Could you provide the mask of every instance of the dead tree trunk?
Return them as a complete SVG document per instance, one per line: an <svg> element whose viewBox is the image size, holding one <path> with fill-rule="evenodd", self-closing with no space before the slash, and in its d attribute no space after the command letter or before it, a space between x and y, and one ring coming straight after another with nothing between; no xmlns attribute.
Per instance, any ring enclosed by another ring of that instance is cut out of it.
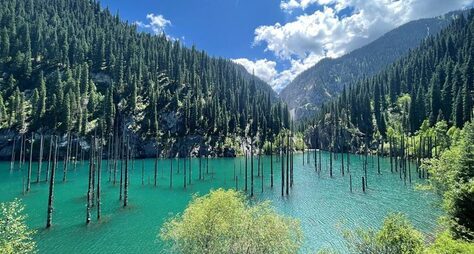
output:
<svg viewBox="0 0 474 254"><path fill-rule="evenodd" d="M52 224L53 203L54 201L54 186L55 178L56 164L56 160L54 160L53 163L51 170L51 175L49 189L48 202L47 217L46 228L50 228ZM57 155L57 137L55 138L54 153L54 157L58 156ZM53 140L53 136L51 136L51 140Z"/></svg>
<svg viewBox="0 0 474 254"><path fill-rule="evenodd" d="M123 207L127 207L128 203L128 198L129 180L129 163L130 151L129 142L129 138L127 135L126 139L125 156L125 166L124 193L124 200Z"/></svg>
<svg viewBox="0 0 474 254"><path fill-rule="evenodd" d="M20 138L20 147L19 162L19 166L21 169L23 160L24 142L24 135L22 134Z"/></svg>
<svg viewBox="0 0 474 254"><path fill-rule="evenodd" d="M29 159L28 172L27 181L27 185L26 192L29 192L31 188L31 184L32 166L33 151L34 139L34 133L32 133L31 136L30 144Z"/></svg>
<svg viewBox="0 0 474 254"><path fill-rule="evenodd" d="M96 198L97 204L97 219L100 220L101 216L101 179L102 163L103 149L102 142L99 147L99 155L97 159L97 166L98 164L97 171L97 200Z"/></svg>
<svg viewBox="0 0 474 254"><path fill-rule="evenodd" d="M67 181L68 162L68 159L70 151L70 134L68 131L67 135L66 144L66 154L64 158L63 173L63 182Z"/></svg>
<svg viewBox="0 0 474 254"><path fill-rule="evenodd" d="M254 195L254 171L253 154L253 144L251 140L250 156L251 166L251 174L250 172L251 176L251 191L250 196L253 197Z"/></svg>
<svg viewBox="0 0 474 254"><path fill-rule="evenodd" d="M272 142L270 142L270 165L271 171L270 176L271 188L273 188L274 184L274 179L273 162L273 153Z"/></svg>
<svg viewBox="0 0 474 254"><path fill-rule="evenodd" d="M245 155L245 189L244 189L246 193L248 190L248 153L246 150Z"/></svg>
<svg viewBox="0 0 474 254"><path fill-rule="evenodd" d="M13 142L11 156L10 171L12 171L14 167L16 153L15 149L16 141L16 137L13 137Z"/></svg>
<svg viewBox="0 0 474 254"><path fill-rule="evenodd" d="M40 179L42 167L43 154L44 138L43 134L41 132L40 137L40 148L38 160L37 177L36 182L39 183L40 181Z"/></svg>
<svg viewBox="0 0 474 254"><path fill-rule="evenodd" d="M381 174L380 169L380 157L381 155L379 151L380 147L380 140L378 140L377 147L377 170L379 175Z"/></svg>
<svg viewBox="0 0 474 254"><path fill-rule="evenodd" d="M91 216L92 198L92 187L93 183L92 178L93 178L94 162L94 152L95 146L94 148L95 142L94 138L95 137L91 138L91 143L89 161L89 171L88 186L87 197L86 216L86 224L89 224L91 220Z"/></svg>
<svg viewBox="0 0 474 254"><path fill-rule="evenodd" d="M284 193L285 187L285 164L284 159L285 157L283 153L284 149L283 148L283 142L280 142L280 153L281 171L281 195L284 196L285 192ZM281 139L280 141L282 141Z"/></svg>
<svg viewBox="0 0 474 254"><path fill-rule="evenodd" d="M157 145L156 152L155 160L154 169L154 184L155 188L157 186L157 182L158 168L158 147Z"/></svg>
<svg viewBox="0 0 474 254"><path fill-rule="evenodd" d="M53 135L51 135L50 140L50 144L48 156L48 162L46 172L46 183L49 179L49 173L51 168L50 165L51 167L51 162L53 150L53 145L54 141L53 139Z"/></svg>

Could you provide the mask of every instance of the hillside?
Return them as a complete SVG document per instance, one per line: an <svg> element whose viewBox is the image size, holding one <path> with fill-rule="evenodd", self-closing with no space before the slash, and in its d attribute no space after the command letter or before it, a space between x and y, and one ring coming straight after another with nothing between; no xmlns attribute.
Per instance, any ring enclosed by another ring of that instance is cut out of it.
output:
<svg viewBox="0 0 474 254"><path fill-rule="evenodd" d="M213 144L222 143L227 136L254 136L264 140L279 132L282 126L289 126L285 107L266 83L246 72L244 68L228 60L208 56L205 52L183 46L179 41L169 39L164 35L153 35L136 31L137 27L122 21L107 10L103 10L98 2L90 0L69 1L65 0L0 0L0 88L0 128L22 134L31 132L68 133L81 136L97 133L105 135L126 130L141 140L172 140L186 137L199 136L199 141L190 142Z"/></svg>
<svg viewBox="0 0 474 254"><path fill-rule="evenodd" d="M456 13L451 13L440 17L418 20L410 22L391 31L367 45L339 58L333 59L324 59L299 75L286 87L280 93L281 98L285 101L293 112L296 119L301 119L313 115L316 110L325 102L336 97L342 91L343 87L349 85L350 83L363 77L369 77L379 72L398 59L408 53L410 49L417 47L427 36L437 34L440 30L448 25Z"/></svg>
<svg viewBox="0 0 474 254"><path fill-rule="evenodd" d="M338 98L324 104L316 118L311 130L316 133L334 133L335 129L345 129L348 135L354 137L367 137L369 141L390 136L395 132L411 135L441 122L448 127L452 126L460 128L472 119L474 102L474 46L472 42L474 37L474 10L464 17L457 18L437 35L427 38L420 46L373 77L360 80L346 87ZM330 135L325 135L323 143L327 146L333 146ZM357 147L356 140L350 142Z"/></svg>

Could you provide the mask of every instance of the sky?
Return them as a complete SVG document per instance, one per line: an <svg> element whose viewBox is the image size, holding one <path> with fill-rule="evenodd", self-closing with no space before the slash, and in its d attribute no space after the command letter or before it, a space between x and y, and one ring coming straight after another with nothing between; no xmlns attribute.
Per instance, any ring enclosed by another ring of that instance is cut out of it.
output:
<svg viewBox="0 0 474 254"><path fill-rule="evenodd" d="M253 73L272 86L278 93L300 73L327 57L339 57L371 42L387 32L407 22L418 19L438 16L451 11L473 6L474 0L101 0L101 5L118 14L125 21L136 24L141 31L156 34L164 33L172 39L179 40L187 46L195 45L199 49L204 50L212 56L228 58L244 66L249 72Z"/></svg>

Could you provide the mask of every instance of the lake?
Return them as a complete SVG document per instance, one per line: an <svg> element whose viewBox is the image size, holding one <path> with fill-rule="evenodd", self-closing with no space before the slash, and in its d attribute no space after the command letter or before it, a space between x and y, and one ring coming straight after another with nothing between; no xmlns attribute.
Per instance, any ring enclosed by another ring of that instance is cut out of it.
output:
<svg viewBox="0 0 474 254"><path fill-rule="evenodd" d="M40 253L160 253L162 246L157 236L163 222L170 217L182 212L194 194L205 194L216 188L236 188L234 173L239 177L238 188L244 190L244 168L245 158L209 158L209 173L206 173L206 159L201 160L205 179L199 181L199 159L192 159L192 184L183 189L183 159L179 165L181 169L178 174L178 159L173 159L173 187L170 188L170 159L159 160L158 187L153 187L154 159L136 160L130 172L129 207L123 208L119 198L119 184L114 185L110 182L105 160L102 176L102 217L99 223L96 219L96 209L92 213L92 222L86 226L86 197L88 182L88 162L78 163L76 171L70 164L67 181L62 183L62 161L56 175L53 228L45 230L46 220L48 186L46 182L35 183L37 164L33 165L32 190L24 196L22 184L26 175L28 163L24 164L20 170L17 162L14 170L10 172L10 162L0 162L0 202L11 201L16 197L21 198L26 207L28 225L37 230L36 239ZM344 230L358 228L376 228L380 226L384 217L391 212L404 212L416 228L428 234L436 228L437 219L442 213L439 203L439 197L432 193L415 190L415 186L426 181L417 177L412 166L412 184L406 183L399 178L399 173L390 173L389 158L381 158L381 175L377 174L377 156L368 156L368 188L366 193L362 193L363 157L358 155L351 155L350 166L353 182L353 193L349 189L349 175L342 176L340 170L340 160L335 160L333 168L333 177L329 178L328 161L330 154L323 152L323 169L320 174L316 173L312 156L308 165L306 159L303 166L303 154L294 154L294 184L289 196L281 197L281 186L280 163L274 155L274 188L270 188L270 156L261 157L264 168L264 187L262 193L261 178L255 178L255 196L252 201L270 200L277 211L300 220L305 236L305 240L302 253L316 252L319 248L327 247L346 252L346 246L341 234ZM144 183L142 186L142 163L144 167ZM43 174L46 167L46 162L43 167Z"/></svg>

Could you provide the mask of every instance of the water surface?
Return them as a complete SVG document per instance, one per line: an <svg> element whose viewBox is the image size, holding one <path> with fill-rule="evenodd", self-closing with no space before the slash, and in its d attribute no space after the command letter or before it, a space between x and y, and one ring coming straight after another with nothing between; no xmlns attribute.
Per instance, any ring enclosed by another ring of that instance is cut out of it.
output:
<svg viewBox="0 0 474 254"><path fill-rule="evenodd" d="M109 182L109 174L105 168L102 173L102 218L99 223L96 219L96 209L93 210L92 222L86 226L86 195L88 183L88 163L78 163L76 170L70 165L66 183L62 181L63 173L62 166L56 173L55 206L52 229L45 230L48 187L48 182L33 183L30 193L23 195L22 184L28 167L27 163L20 170L17 163L14 170L10 172L10 162L0 162L0 202L10 201L17 197L23 199L28 215L28 224L38 232L36 238L40 253L159 253L162 248L157 236L163 222L170 217L182 212L194 194L205 194L216 188L236 188L234 173L239 177L238 188L244 190L244 158L209 159L209 170L208 174L205 158L201 161L205 179L198 180L199 159L192 159L192 184L183 189L183 160L179 162L180 171L178 172L178 159L173 160L173 186L170 187L170 168L171 160L159 160L158 187L153 187L154 160L136 160L130 173L129 206L124 209L119 198L119 185ZM270 188L270 157L261 157L264 168L263 189L255 168L255 201L270 200L278 212L300 219L305 236L302 253L314 252L324 246L345 252L346 248L341 231L361 227L378 228L384 217L391 212L404 212L416 228L428 234L436 228L436 219L441 213L438 197L432 193L413 190L416 184L425 182L416 177L412 166L412 185L401 180L399 174L390 172L389 158L381 158L381 175L377 174L377 157L368 157L368 189L366 193L362 193L363 157L351 154L350 166L353 182L353 193L349 189L349 175L341 176L340 159L334 162L333 178L329 177L328 163L329 155L323 152L323 169L320 174L316 173L312 156L308 164L306 155L304 166L302 154L296 154L294 160L294 185L287 197L281 197L280 161L274 156L274 188ZM33 182L36 180L36 164L33 164ZM142 186L142 162L144 166L144 183Z"/></svg>

